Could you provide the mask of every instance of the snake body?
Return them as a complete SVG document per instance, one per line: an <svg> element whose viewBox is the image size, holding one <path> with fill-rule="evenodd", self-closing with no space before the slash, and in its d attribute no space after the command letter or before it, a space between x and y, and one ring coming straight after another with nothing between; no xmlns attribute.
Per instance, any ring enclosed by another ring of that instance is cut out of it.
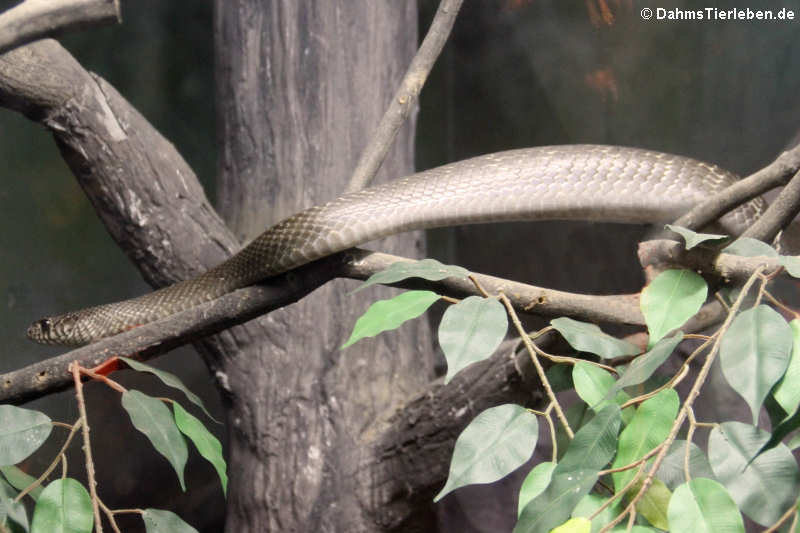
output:
<svg viewBox="0 0 800 533"><path fill-rule="evenodd" d="M320 206L311 207L271 227L227 261L196 277L130 300L93 307L37 321L28 330L28 336L36 342L81 345L162 318L323 257L378 238L405 231L444 226L486 222L553 219L572 219L632 223L654 223L668 221L735 181L736 176L719 167L688 158L641 149L593 145L570 145L512 150L490 154L431 169L378 186L348 194ZM755 219L764 204L759 199L730 212L720 222L724 231L736 235Z"/></svg>

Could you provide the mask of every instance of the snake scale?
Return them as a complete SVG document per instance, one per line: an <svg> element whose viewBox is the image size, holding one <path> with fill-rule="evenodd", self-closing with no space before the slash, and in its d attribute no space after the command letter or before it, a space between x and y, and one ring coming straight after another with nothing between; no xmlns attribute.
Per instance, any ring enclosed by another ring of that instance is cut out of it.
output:
<svg viewBox="0 0 800 533"><path fill-rule="evenodd" d="M355 192L295 214L265 231L230 259L199 276L129 300L89 308L39 320L28 329L28 337L37 342L78 345L85 344L170 315L331 254L382 237L405 231L451 225L518 220L569 219L632 223L654 223L670 221L699 202L736 181L736 176L717 166L680 156L641 149L594 145L568 145L514 150L481 156L421 172L385 184ZM720 222L724 231L736 235L755 219L764 206L759 198L727 214Z"/></svg>

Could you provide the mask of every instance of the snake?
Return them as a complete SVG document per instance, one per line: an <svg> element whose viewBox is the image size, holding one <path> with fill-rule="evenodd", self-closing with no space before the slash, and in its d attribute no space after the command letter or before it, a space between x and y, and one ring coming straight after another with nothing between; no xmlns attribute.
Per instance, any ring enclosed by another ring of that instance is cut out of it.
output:
<svg viewBox="0 0 800 533"><path fill-rule="evenodd" d="M506 221L547 220L583 220L643 224L667 222L736 181L738 176L718 166L686 157L638 148L596 145L566 145L518 149L484 155L434 168L345 195L324 204L308 208L274 225L221 264L193 278L128 300L95 306L35 321L28 329L27 336L38 343L84 345L146 323L158 320L324 257L376 239L401 232L446 226ZM759 197L724 215L718 222L722 231L737 236L757 218L766 205Z"/></svg>

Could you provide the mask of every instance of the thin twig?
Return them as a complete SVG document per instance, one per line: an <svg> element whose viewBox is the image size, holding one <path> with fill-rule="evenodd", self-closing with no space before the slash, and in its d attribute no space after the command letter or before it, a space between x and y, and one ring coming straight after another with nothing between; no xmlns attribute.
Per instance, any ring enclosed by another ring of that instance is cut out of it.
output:
<svg viewBox="0 0 800 533"><path fill-rule="evenodd" d="M0 14L0 54L33 41L49 36L54 36L69 30L80 29L96 25L103 25L121 22L121 16L119 0L64 0L46 2L38 0L28 0Z"/></svg>
<svg viewBox="0 0 800 533"><path fill-rule="evenodd" d="M114 512L110 509L100 499L99 504L107 519L115 533L121 533L120 529L116 523L114 516Z"/></svg>
<svg viewBox="0 0 800 533"><path fill-rule="evenodd" d="M75 434L82 424L82 420L78 419L71 427L70 432L60 450L46 470L33 482L23 490L15 497L14 501L18 503L21 499L41 484L57 466L60 462L60 458L64 455Z"/></svg>
<svg viewBox="0 0 800 533"><path fill-rule="evenodd" d="M599 471L597 476L602 476L615 473L626 471L635 468L648 460L653 456L660 451L661 447L659 445L655 447L642 457L626 465L609 469Z"/></svg>
<svg viewBox="0 0 800 533"><path fill-rule="evenodd" d="M144 514L144 511L140 509L132 508L134 509L122 509L112 510L113 514Z"/></svg>
<svg viewBox="0 0 800 533"><path fill-rule="evenodd" d="M790 223L800 211L800 173L797 173L783 189L778 196L756 222L745 231L742 236L754 238L767 242L772 242L780 231Z"/></svg>
<svg viewBox="0 0 800 533"><path fill-rule="evenodd" d="M468 279L474 284L476 288L484 298L488 298L489 294L481 284L474 274L469 274Z"/></svg>
<svg viewBox="0 0 800 533"><path fill-rule="evenodd" d="M585 359L577 358L573 357L550 354L541 349L537 349L537 353L541 356L544 357L554 363L557 363L574 365L580 362L586 363L596 367L601 368L614 374L619 375L619 372L611 366Z"/></svg>
<svg viewBox="0 0 800 533"><path fill-rule="evenodd" d="M792 315L795 319L800 318L800 313L794 309L789 307L779 300L772 295L769 291L765 289L764 292L765 297L774 305L784 311L788 314Z"/></svg>
<svg viewBox="0 0 800 533"><path fill-rule="evenodd" d="M790 518L794 516L794 520L797 521L797 506L793 503L787 510L778 520L778 521L768 528L762 532L765 533L775 533L780 527L780 526ZM795 531L794 526L790 528L790 531Z"/></svg>
<svg viewBox="0 0 800 533"><path fill-rule="evenodd" d="M367 186L377 173L400 128L416 105L416 101L428 75L448 38L463 0L442 0L425 38L420 46L388 108L385 112L369 144L362 154L347 187L348 192L357 191Z"/></svg>
<svg viewBox="0 0 800 533"><path fill-rule="evenodd" d="M683 466L685 479L687 483L691 481L690 466L690 456L692 439L697 426L696 420L693 409L690 406L687 410L687 416L690 424L687 432L686 441L686 445L684 455L684 462Z"/></svg>
<svg viewBox="0 0 800 533"><path fill-rule="evenodd" d="M639 470L623 487L623 488L616 492L597 509L590 515L589 519L592 520L613 503L617 499L621 497L637 483L643 471L645 464L643 461L639 466Z"/></svg>
<svg viewBox="0 0 800 533"><path fill-rule="evenodd" d="M84 444L83 448L85 456L85 464L87 475L87 482L89 489L95 521L96 533L102 533L102 521L99 508L94 467L91 452L90 434L83 390L83 385L80 378L81 374L80 365L74 362L71 368L79 411L80 418L82 423Z"/></svg>
<svg viewBox="0 0 800 533"><path fill-rule="evenodd" d="M631 531L634 524L637 513L637 511L635 507L630 511L626 532L630 532Z"/></svg>
<svg viewBox="0 0 800 533"><path fill-rule="evenodd" d="M712 337L711 336L703 334L689 333L691 334L684 334L683 339L686 340L701 340L705 341L710 339Z"/></svg>
<svg viewBox="0 0 800 533"><path fill-rule="evenodd" d="M552 410L552 404L550 404L545 412L545 418L548 424L549 432L551 440L552 455L551 459L553 463L557 462L558 452L558 447L556 435L556 430L555 425L550 414Z"/></svg>
<svg viewBox="0 0 800 533"><path fill-rule="evenodd" d="M800 145L781 154L774 162L751 175L737 182L695 207L675 221L674 224L696 230L719 218L728 211L746 201L756 197L773 188L787 183L790 177L800 169Z"/></svg>
<svg viewBox="0 0 800 533"><path fill-rule="evenodd" d="M127 392L126 388L114 380L111 379L104 375L95 372L89 369L85 368L79 367L79 371L80 373L105 384L118 392L123 393Z"/></svg>
<svg viewBox="0 0 800 533"><path fill-rule="evenodd" d="M538 359L535 344L530 341L510 301L507 297L504 292L499 292L499 298L504 305L527 349L542 384L559 420L563 426L569 438L572 439L574 434L547 378L544 369Z"/></svg>

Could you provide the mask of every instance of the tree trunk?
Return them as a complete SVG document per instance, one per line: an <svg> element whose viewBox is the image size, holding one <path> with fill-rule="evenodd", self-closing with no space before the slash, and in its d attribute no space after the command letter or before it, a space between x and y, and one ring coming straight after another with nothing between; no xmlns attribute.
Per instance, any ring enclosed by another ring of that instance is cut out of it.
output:
<svg viewBox="0 0 800 533"><path fill-rule="evenodd" d="M433 379L432 343L424 319L409 323L397 332L362 341L344 351L339 350L367 302L344 295L341 282L321 288L301 303L197 342L223 393L230 432L228 530L237 532L290 531L430 531L436 529L431 498L443 485L456 436L482 409L508 401L533 406L539 399L529 357L501 352L464 370L446 386ZM415 47L415 5L395 2L370 3L315 3L310 9L276 1L262 5L218 2L219 95L223 145L221 167L222 204L242 238L286 215L339 194L399 80ZM87 72L56 41L42 40L0 56L0 105L20 112L51 130L63 156L113 237L154 287L188 278L221 262L241 245L208 203L192 172L173 147L108 82ZM21 398L54 390L36 384L65 370L49 364L62 359L71 361L80 349L4 377ZM412 127L402 132L383 170L384 178L411 172ZM380 243L380 248L419 256L414 237ZM306 267L271 282L292 286L308 279ZM266 218L259 223L248 223L247 213ZM154 324L127 333L136 337L142 329L162 327Z"/></svg>
<svg viewBox="0 0 800 533"><path fill-rule="evenodd" d="M277 221L301 209L334 198L344 190L361 150L365 147L416 48L416 7L414 2L354 2L347 0L320 2L217 0L215 27L220 151L219 202L224 218L244 241ZM398 332L361 342L343 351L339 349L367 304L346 294L354 285L336 281L296 304L260 319L260 336L237 328L230 330L221 369L229 388L231 484L228 509L227 532L300 531L375 531L369 493L357 485L365 431L429 382L433 375L430 336L424 320L406 325ZM400 134L381 171L381 179L409 174L413 165L413 120ZM380 248L418 257L422 247L420 236L405 236L382 242Z"/></svg>

